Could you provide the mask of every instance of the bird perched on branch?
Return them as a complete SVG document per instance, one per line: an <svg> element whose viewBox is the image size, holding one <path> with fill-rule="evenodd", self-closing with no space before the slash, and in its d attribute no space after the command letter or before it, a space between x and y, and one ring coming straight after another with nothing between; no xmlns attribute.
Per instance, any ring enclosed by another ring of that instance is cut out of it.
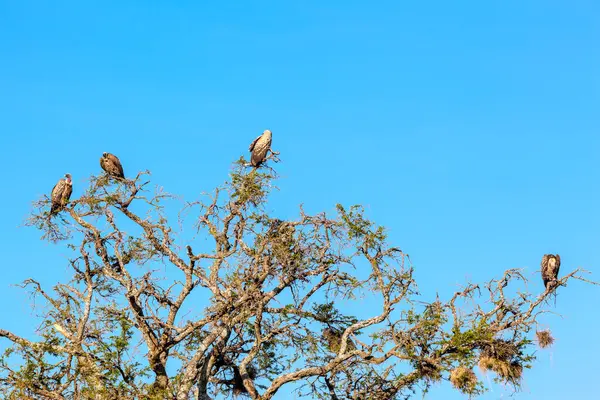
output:
<svg viewBox="0 0 600 400"><path fill-rule="evenodd" d="M69 200L72 193L72 180L71 175L67 172L64 179L60 179L57 184L53 188L51 194L51 205L50 216L54 215L62 210Z"/></svg>
<svg viewBox="0 0 600 400"><path fill-rule="evenodd" d="M559 271L561 261L559 255L549 254L545 254L542 259L541 266L541 272L543 281L546 289L549 289L550 285L555 285L557 282L557 278Z"/></svg>
<svg viewBox="0 0 600 400"><path fill-rule="evenodd" d="M272 132L267 129L258 137L250 144L249 150L251 153L251 165L254 167L259 167L265 160L271 147L272 139Z"/></svg>
<svg viewBox="0 0 600 400"><path fill-rule="evenodd" d="M104 152L100 160L100 164L103 170L107 172L109 176L119 179L124 179L124 173L123 168L119 159L114 155L110 153Z"/></svg>

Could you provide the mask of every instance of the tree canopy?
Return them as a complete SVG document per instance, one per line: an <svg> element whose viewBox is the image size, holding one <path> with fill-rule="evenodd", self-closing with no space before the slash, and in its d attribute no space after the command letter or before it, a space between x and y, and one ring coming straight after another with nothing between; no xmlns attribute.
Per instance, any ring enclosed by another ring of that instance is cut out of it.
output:
<svg viewBox="0 0 600 400"><path fill-rule="evenodd" d="M92 176L85 191L56 216L49 217L49 198L37 200L28 223L41 231L43 239L71 249L71 280L48 289L32 278L22 285L42 302L36 302L43 316L35 341L0 328L0 336L9 342L0 360L0 392L6 399L206 399L242 396L261 400L273 399L284 386L293 386L299 395L320 399L402 399L441 380L448 380L458 390L472 397L487 390L474 370L488 371L495 379L518 388L525 371L534 365L535 346L548 347L553 341L550 331L538 329L537 318L551 307L551 298L571 279L585 280L580 269L563 272L556 285L538 293L529 292L521 269L509 269L481 284L467 283L451 297L424 303L414 278L411 260L401 249L388 241L385 228L368 219L362 207L337 205L334 213L308 214L300 207L296 219L282 220L268 213L268 195L275 187L277 176L272 167L248 168L246 159L234 162L228 181L208 194L175 210L175 196L151 186L148 172L140 172L132 180L116 180L107 175ZM373 308L357 313L367 297ZM340 307L341 301L354 307Z"/></svg>

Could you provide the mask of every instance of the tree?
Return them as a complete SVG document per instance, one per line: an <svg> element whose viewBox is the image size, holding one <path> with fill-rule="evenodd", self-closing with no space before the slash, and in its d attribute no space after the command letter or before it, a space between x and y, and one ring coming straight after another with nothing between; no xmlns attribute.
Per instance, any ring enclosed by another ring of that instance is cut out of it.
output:
<svg viewBox="0 0 600 400"><path fill-rule="evenodd" d="M495 374L497 380L518 386L524 370L533 366L533 333L547 300L570 279L584 279L579 268L561 278L558 284L537 295L520 290L526 279L518 269L511 269L482 285L468 283L450 299L421 303L408 256L387 242L385 229L369 220L360 206L338 207L336 215L308 215L300 206L298 219L281 220L267 214L265 205L277 174L270 168L249 169L243 158L233 165L230 180L209 195L185 205L176 217L168 206L173 197L158 188L154 193L149 190L146 171L130 181L116 181L108 176L91 177L88 189L55 217L48 217L48 198L37 201L29 223L41 230L43 239L68 246L74 254L70 261L72 279L48 291L32 278L22 285L43 300L43 318L36 342L2 329L0 334L10 345L0 360L0 392L8 399L199 399L243 395L256 399L272 399L282 387L294 384L301 394L320 399L391 399L408 397L418 388L425 390L433 383L445 378L467 395L476 395L485 390L473 370L476 365ZM359 303L367 295L380 305L365 319L335 305L339 298ZM543 346L552 342L550 332L536 332ZM184 236L191 225L196 237Z"/></svg>

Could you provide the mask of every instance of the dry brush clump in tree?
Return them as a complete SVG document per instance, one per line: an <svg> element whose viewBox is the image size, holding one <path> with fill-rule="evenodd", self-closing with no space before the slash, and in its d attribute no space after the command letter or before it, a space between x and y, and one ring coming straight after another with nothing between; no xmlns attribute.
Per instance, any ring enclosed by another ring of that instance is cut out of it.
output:
<svg viewBox="0 0 600 400"><path fill-rule="evenodd" d="M89 187L79 198L71 200L57 216L48 218L49 199L39 201L29 223L42 231L44 239L66 246L74 253L70 260L71 280L47 289L31 278L22 285L43 302L43 318L35 340L0 329L6 350L0 360L0 392L5 399L208 399L242 395L254 399L273 399L285 386L293 386L299 395L324 399L402 399L441 380L449 380L457 389L474 396L485 389L472 370L476 365L495 374L498 380L517 385L534 359L532 342L537 320L550 295L570 279L582 279L578 269L567 274L539 295L520 291L526 278L515 268L484 284L467 284L450 298L423 305L417 290L410 261L401 250L387 243L385 230L366 218L361 207L337 207L337 213L309 215L300 207L297 219L280 220L267 213L267 198L277 176L270 167L249 169L242 158L232 169L230 181L198 201L184 205L183 211L173 216L172 197L161 190L149 191L146 172L124 183L104 175L91 178ZM356 302L358 308L366 295L379 307L360 317L335 304ZM195 237L185 236L193 224Z"/></svg>

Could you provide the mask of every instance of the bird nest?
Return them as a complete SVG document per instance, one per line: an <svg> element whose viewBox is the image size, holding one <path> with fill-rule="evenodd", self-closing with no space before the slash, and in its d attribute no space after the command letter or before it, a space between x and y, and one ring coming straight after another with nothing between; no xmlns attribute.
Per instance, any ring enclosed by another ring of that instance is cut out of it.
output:
<svg viewBox="0 0 600 400"><path fill-rule="evenodd" d="M523 368L522 364L517 361L509 362L489 357L481 357L479 361L479 365L482 370L486 371L490 370L496 373L503 380L511 383L515 385L519 385L522 377Z"/></svg>
<svg viewBox="0 0 600 400"><path fill-rule="evenodd" d="M544 330L540 331L536 331L536 337L538 344L541 348L547 348L551 346L554 342L555 339L553 337L550 330Z"/></svg>
<svg viewBox="0 0 600 400"><path fill-rule="evenodd" d="M460 366L451 371L450 377L450 381L455 388L466 394L474 394L477 390L477 386L478 380L475 374L472 369L462 366Z"/></svg>
<svg viewBox="0 0 600 400"><path fill-rule="evenodd" d="M519 354L519 350L518 346L511 342L503 339L496 339L489 342L487 342L480 346L481 350L481 355L486 357L498 359L503 360L510 360L515 357Z"/></svg>
<svg viewBox="0 0 600 400"><path fill-rule="evenodd" d="M332 353L338 353L341 347L342 342L342 338L344 331L338 329L332 328L326 328L323 332L323 337L327 343L327 346ZM349 337L347 341L346 351L352 351L356 349L356 347L354 343Z"/></svg>
<svg viewBox="0 0 600 400"><path fill-rule="evenodd" d="M509 341L497 339L480 347L481 351L479 362L479 367L483 372L492 371L496 373L503 381L511 383L516 386L520 384L523 371L523 366L519 358L519 347Z"/></svg>
<svg viewBox="0 0 600 400"><path fill-rule="evenodd" d="M417 366L417 370L426 381L431 383L440 381L442 377L441 367L432 362L425 360L421 360Z"/></svg>

